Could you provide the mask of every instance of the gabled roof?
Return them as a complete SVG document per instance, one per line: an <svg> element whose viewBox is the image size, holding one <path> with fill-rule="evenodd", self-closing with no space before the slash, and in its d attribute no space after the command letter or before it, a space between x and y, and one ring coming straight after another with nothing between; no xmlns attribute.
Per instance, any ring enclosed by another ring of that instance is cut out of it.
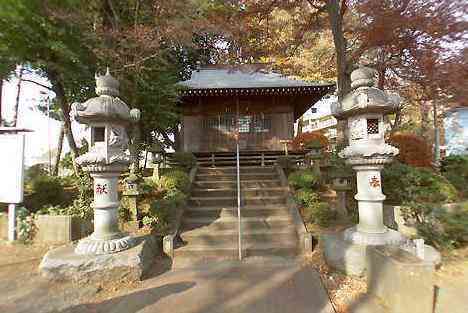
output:
<svg viewBox="0 0 468 313"><path fill-rule="evenodd" d="M327 91L331 91L335 88L335 83L325 82L310 82L289 78L281 74L272 72L266 70L266 65L260 64L245 64L236 66L222 65L216 65L206 66L192 72L191 78L178 84L187 88L181 93L184 95L226 94L239 93L247 94L284 93L313 93Z"/></svg>

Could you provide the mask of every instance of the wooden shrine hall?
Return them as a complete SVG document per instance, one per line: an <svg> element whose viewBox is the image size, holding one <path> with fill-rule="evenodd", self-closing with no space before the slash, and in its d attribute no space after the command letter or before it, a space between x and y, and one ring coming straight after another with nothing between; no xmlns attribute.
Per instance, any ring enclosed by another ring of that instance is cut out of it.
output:
<svg viewBox="0 0 468 313"><path fill-rule="evenodd" d="M178 83L184 87L181 96L182 122L179 145L180 151L193 153L198 157L228 156L236 152L236 134L239 133L239 147L242 155L255 155L262 152L268 154L282 153L284 149L284 141L293 139L294 133L294 122L303 115L306 111L326 94L332 92L335 87L335 83L309 82L288 78L280 74L267 71L267 64L246 64L242 65L208 65L193 71L190 79Z"/></svg>

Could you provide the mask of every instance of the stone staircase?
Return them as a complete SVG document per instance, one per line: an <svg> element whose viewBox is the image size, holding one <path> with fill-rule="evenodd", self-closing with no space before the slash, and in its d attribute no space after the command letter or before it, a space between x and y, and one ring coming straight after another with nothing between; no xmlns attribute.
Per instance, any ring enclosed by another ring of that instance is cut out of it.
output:
<svg viewBox="0 0 468 313"><path fill-rule="evenodd" d="M235 167L224 167L212 168L200 167L197 173L188 207L183 216L180 234L183 243L174 249L174 263L187 261L196 262L211 259L236 259L238 255L237 183ZM289 213L286 204L287 190L281 186L279 176L274 167L241 167L241 183L242 205L241 209L242 243L243 255L247 257L256 256L295 256L298 252L298 239L292 218Z"/></svg>

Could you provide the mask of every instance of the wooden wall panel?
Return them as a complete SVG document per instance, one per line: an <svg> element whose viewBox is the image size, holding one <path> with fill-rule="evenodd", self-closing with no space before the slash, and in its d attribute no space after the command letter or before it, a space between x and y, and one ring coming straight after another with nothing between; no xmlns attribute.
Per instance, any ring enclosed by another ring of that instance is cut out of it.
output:
<svg viewBox="0 0 468 313"><path fill-rule="evenodd" d="M237 99L234 97L206 97L202 98L194 98L183 103L183 129L182 133L183 141L183 150L189 152L204 152L235 151L235 133L223 131L218 129L203 127L203 120L226 114L236 114L236 103ZM278 141L286 139L292 139L294 130L294 108L291 97L251 96L251 97L239 97L239 115L260 115L264 114L271 119L271 129L269 132L245 133L240 134L240 141L241 149L246 150L283 150L283 145Z"/></svg>

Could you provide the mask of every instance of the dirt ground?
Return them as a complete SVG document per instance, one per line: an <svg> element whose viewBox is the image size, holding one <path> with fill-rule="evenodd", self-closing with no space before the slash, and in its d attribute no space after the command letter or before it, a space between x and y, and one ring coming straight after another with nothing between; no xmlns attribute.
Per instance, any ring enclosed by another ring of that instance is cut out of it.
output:
<svg viewBox="0 0 468 313"><path fill-rule="evenodd" d="M104 302L132 292L145 286L145 280L141 282L134 282L120 281L105 285L91 285L77 286L70 282L51 282L44 279L40 276L37 269L42 257L52 246L33 244L11 244L0 240L0 312L30 312L31 302L38 306L37 313L44 312L57 312L69 307L83 303L90 304ZM444 254L444 263L436 273L436 291L440 290L440 302L436 308L436 313L445 313L445 308L450 307L453 313L462 313L468 312L468 304L465 293L468 287L468 247ZM314 267L320 274L320 278L337 313L348 313L349 306L365 296L367 288L365 279L352 278L330 270L325 263L319 249L303 257L304 265ZM152 272L148 274L148 278L153 278L170 270L170 260L161 256L156 259Z"/></svg>
<svg viewBox="0 0 468 313"><path fill-rule="evenodd" d="M22 305L25 297L43 306L41 311L47 312L46 307L57 309L64 308L69 305L74 305L80 303L99 303L130 292L142 286L145 282L116 282L106 285L93 285L77 286L72 283L56 282L47 281L40 276L37 270L42 257L52 246L33 244L10 244L0 240L0 312L7 312L14 304L16 312L22 312L17 307ZM324 287L328 288L331 300L335 300L334 307L337 312L345 312L346 304L365 292L365 281L357 279L348 278L344 275L337 273L331 273L326 266L318 251L304 257L304 265L311 265L319 271ZM170 269L170 261L163 257L158 257L155 262L154 271L147 276L154 277ZM39 289L43 293L37 293ZM53 301L54 305L50 306Z"/></svg>

